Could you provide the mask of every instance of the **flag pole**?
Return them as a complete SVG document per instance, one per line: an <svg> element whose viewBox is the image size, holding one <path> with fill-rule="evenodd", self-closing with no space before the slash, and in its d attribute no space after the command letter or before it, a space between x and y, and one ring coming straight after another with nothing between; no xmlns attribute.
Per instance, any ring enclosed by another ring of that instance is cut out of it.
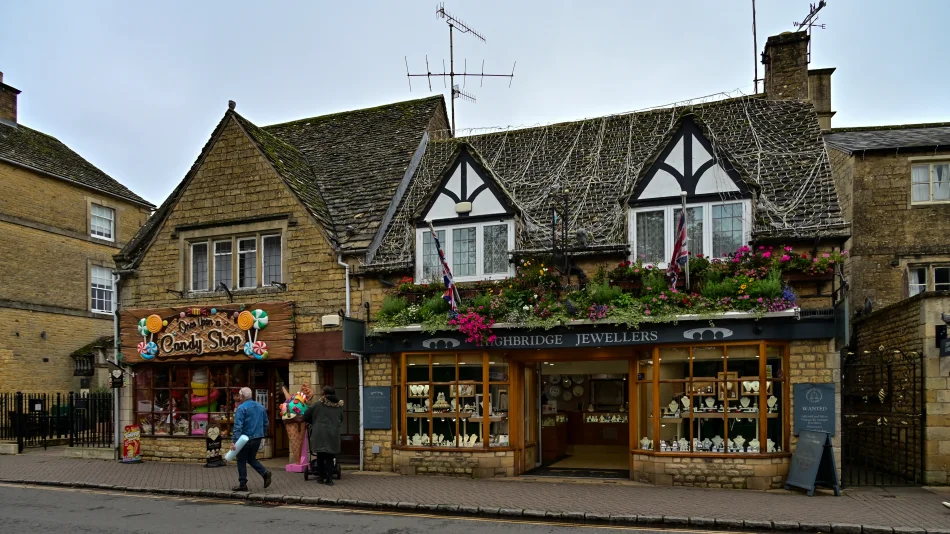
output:
<svg viewBox="0 0 950 534"><path fill-rule="evenodd" d="M686 200L687 192L682 190L680 194L681 198L684 225L686 228L686 238L684 242L687 252L690 252L688 232L688 213L686 209ZM689 265L689 258L687 254L687 259L685 269L685 283L686 289L688 292L690 288Z"/></svg>

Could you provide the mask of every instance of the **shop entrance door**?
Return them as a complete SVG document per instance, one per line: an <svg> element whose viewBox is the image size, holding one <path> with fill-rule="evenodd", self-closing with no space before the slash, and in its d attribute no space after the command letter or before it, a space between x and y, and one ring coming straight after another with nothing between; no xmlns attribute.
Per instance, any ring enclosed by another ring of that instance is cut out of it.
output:
<svg viewBox="0 0 950 534"><path fill-rule="evenodd" d="M360 411L359 394L359 377L358 360L333 361L326 362L325 373L325 383L330 385L335 389L337 397L344 401L344 419L341 431L341 449L339 457L339 462L352 463L358 463L360 450L359 430L359 415Z"/></svg>
<svg viewBox="0 0 950 534"><path fill-rule="evenodd" d="M629 360L531 362L525 364L526 412L525 468L528 475L543 476L598 478L628 478L630 461L629 400ZM537 456L531 457L531 438L533 431L537 437Z"/></svg>

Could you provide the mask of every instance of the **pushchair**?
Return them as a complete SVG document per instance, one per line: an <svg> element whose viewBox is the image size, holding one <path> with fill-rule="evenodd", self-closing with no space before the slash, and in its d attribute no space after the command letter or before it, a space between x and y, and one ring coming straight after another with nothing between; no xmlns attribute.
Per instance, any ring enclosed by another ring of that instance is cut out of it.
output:
<svg viewBox="0 0 950 534"><path fill-rule="evenodd" d="M315 452L313 452L309 439L307 440L308 456L308 461L303 471L305 481L308 481L311 475L317 477L319 473L317 462L317 456ZM338 480L341 480L342 474L342 470L337 457L334 457L334 472L332 476ZM306 436L309 438L311 434L311 426L308 422L306 425Z"/></svg>

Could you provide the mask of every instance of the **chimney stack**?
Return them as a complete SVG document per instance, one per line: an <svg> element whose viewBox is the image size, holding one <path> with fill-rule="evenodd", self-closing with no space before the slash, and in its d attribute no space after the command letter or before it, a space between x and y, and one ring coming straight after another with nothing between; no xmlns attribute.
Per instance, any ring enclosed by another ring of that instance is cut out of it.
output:
<svg viewBox="0 0 950 534"><path fill-rule="evenodd" d="M808 98L814 105L818 114L820 128L823 130L831 130L831 120L836 112L831 110L831 76L836 68L826 68L824 69L812 69L808 70Z"/></svg>
<svg viewBox="0 0 950 534"><path fill-rule="evenodd" d="M765 46L761 62L765 65L764 88L768 98L775 100L806 100L808 96L808 47L809 37L806 32L785 32L779 35L769 37Z"/></svg>
<svg viewBox="0 0 950 534"><path fill-rule="evenodd" d="M15 125L17 122L17 96L21 91L3 83L3 73L0 71L0 122L3 122Z"/></svg>
<svg viewBox="0 0 950 534"><path fill-rule="evenodd" d="M808 70L808 55L809 37L806 31L800 32L786 32L768 38L762 57L762 62L765 66L764 85L766 97L773 100L807 100L812 102L818 114L821 129L826 130L831 128L831 119L835 112L831 110L831 78L834 68Z"/></svg>

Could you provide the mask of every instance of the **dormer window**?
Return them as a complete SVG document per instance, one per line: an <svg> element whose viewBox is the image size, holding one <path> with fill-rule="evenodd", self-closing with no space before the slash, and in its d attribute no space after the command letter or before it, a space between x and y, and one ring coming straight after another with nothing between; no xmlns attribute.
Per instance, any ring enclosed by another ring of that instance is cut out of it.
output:
<svg viewBox="0 0 950 534"><path fill-rule="evenodd" d="M435 228L455 281L469 281L503 279L513 274L512 266L508 258L508 251L514 248L513 221L504 219L468 225L457 225ZM428 282L441 280L441 267L431 231L427 229L417 229L416 243L422 243L421 249L417 251L417 279Z"/></svg>
<svg viewBox="0 0 950 534"><path fill-rule="evenodd" d="M509 260L509 252L514 249L514 212L506 194L471 147L463 145L417 220L416 243L416 278L421 281L437 281L441 279L441 267L435 243L428 225L432 222L455 280L459 282L500 279L513 275L513 266Z"/></svg>
<svg viewBox="0 0 950 534"><path fill-rule="evenodd" d="M672 255L676 239L675 232L682 208L681 192L686 192L688 250L694 256L720 257L732 253L751 239L752 206L749 191L732 165L721 154L717 158L710 143L691 119L687 119L665 149L661 153L635 189L629 217L629 229L631 248L635 258L665 268Z"/></svg>

